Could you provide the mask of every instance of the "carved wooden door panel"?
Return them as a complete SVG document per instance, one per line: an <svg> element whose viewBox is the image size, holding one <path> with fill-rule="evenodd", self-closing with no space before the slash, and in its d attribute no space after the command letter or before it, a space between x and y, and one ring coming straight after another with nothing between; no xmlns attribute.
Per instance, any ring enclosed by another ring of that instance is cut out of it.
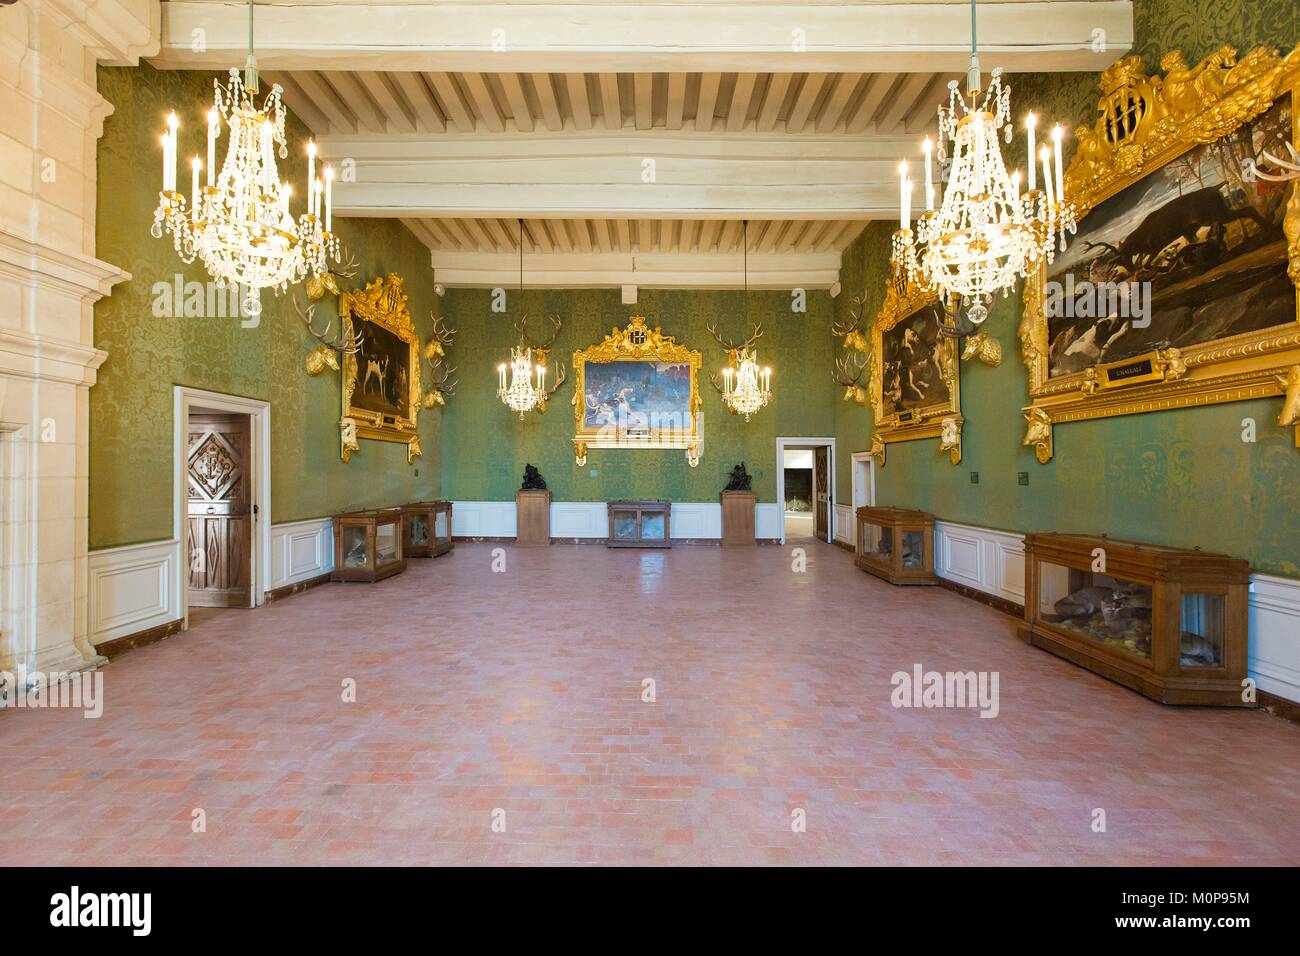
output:
<svg viewBox="0 0 1300 956"><path fill-rule="evenodd" d="M190 606L247 607L249 603L251 522L248 467L249 417L191 412L189 419L188 436L188 597Z"/></svg>
<svg viewBox="0 0 1300 956"><path fill-rule="evenodd" d="M814 488L815 496L814 519L814 532L816 537L822 540L827 540L829 529L829 510L831 505L829 491L828 464L829 450L827 446L819 446L814 449Z"/></svg>

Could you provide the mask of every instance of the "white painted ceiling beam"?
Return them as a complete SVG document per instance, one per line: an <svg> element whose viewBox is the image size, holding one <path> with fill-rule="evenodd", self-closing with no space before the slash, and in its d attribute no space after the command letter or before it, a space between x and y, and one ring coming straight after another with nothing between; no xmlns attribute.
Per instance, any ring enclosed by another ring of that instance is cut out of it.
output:
<svg viewBox="0 0 1300 956"><path fill-rule="evenodd" d="M593 130L589 133L407 136L326 136L317 141L324 159L335 164L349 159L357 177L336 182L333 207L339 216L688 219L871 219L897 216L897 164L901 156L920 155L917 136L880 137L747 135ZM645 182L646 159L653 159L653 182Z"/></svg>
<svg viewBox="0 0 1300 956"><path fill-rule="evenodd" d="M919 2L736 3L591 2L409 2L259 4L256 19L257 57L266 69L511 72L962 72L966 67L970 41L969 6L962 0L923 0ZM1101 71L1132 45L1133 24L1131 0L985 0L978 13L984 68L1000 66L1011 72ZM169 0L163 4L161 49L153 63L167 68L228 68L242 63L247 41L247 10L240 0ZM1107 41L1096 50L1098 29Z"/></svg>
<svg viewBox="0 0 1300 956"><path fill-rule="evenodd" d="M530 253L525 260L525 280L528 288L571 288L614 287L626 284L658 288L691 288L738 289L744 286L744 259L740 254L694 253L683 247L679 252L649 253L612 252ZM748 260L748 286L752 289L828 288L839 279L840 255L839 250L817 253L750 254ZM519 262L517 254L437 250L430 255L437 280L447 286L516 288L519 281Z"/></svg>

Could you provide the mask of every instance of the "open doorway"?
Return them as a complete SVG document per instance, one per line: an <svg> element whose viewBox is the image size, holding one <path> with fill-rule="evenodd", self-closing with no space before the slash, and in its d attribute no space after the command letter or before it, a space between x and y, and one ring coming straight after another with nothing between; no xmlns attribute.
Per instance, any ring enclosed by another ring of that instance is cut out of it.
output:
<svg viewBox="0 0 1300 956"><path fill-rule="evenodd" d="M178 588L187 627L226 609L257 607L264 602L269 552L269 405L264 402L179 387L175 391L176 435L176 532L183 562Z"/></svg>
<svg viewBox="0 0 1300 956"><path fill-rule="evenodd" d="M834 533L834 438L777 438L777 494L783 517L782 541L801 539L831 541Z"/></svg>
<svg viewBox="0 0 1300 956"><path fill-rule="evenodd" d="M814 483L814 456L811 448L786 448L784 452L783 468L784 490L784 533L787 541L814 537L814 514L815 506Z"/></svg>

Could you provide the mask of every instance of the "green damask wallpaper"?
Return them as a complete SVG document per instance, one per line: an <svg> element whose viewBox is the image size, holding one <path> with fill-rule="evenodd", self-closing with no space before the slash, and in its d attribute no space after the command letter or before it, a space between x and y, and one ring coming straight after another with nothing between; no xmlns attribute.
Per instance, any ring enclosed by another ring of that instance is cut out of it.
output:
<svg viewBox="0 0 1300 956"><path fill-rule="evenodd" d="M586 466L579 469L573 455L574 416L572 375L554 396L544 416L530 412L522 423L495 396L496 369L516 337L512 327L520 312L517 292L508 291L506 314L492 313L489 290L452 289L447 292L443 310L458 331L453 356L462 385L447 406L442 431L444 496L456 500L511 500L518 488L525 463L537 464L556 500L594 501L621 498L663 498L675 501L715 501L732 467L743 460L754 477L754 489L761 501L775 502L775 437L826 435L833 417L830 371L833 351L829 330L832 300L826 292L808 291L806 313L793 312L790 292L751 292L748 303L749 320L762 322L765 331L757 346L761 363L772 366L774 399L748 422L727 412L707 376L725 365L725 354L705 328L713 320L724 337L744 338L748 333L743 292L641 289L637 306L623 306L618 289L538 290L524 292L524 309L534 317L530 327L540 332L542 313L558 313L564 323L551 356L552 373L562 360L571 373L573 351L594 345L636 313L702 355L703 451L698 468L689 468L682 450L590 449Z"/></svg>
<svg viewBox="0 0 1300 956"><path fill-rule="evenodd" d="M931 511L944 519L1015 531L1087 530L1178 546L1196 546L1246 558L1260 571L1300 578L1300 457L1289 431L1275 425L1280 401L1270 399L1070 424L1055 428L1055 458L1044 467L1022 443L1028 384L1017 337L1021 303L1019 293L999 302L985 325L1003 345L1003 363L995 370L974 362L962 363L963 462L955 468L937 453L937 440L889 444L886 466L877 473L877 501ZM1135 7L1136 50L1153 70L1164 52L1181 47L1191 63L1227 42L1243 50L1267 41L1288 49L1300 39L1296 4L1283 0L1256 3L1173 0L1137 0ZM1013 106L1018 115L1031 108L1053 121L1090 122L1093 116L1095 75L1012 76ZM842 279L846 293L835 302L837 319L857 287L866 288L871 316L882 302L892 223L874 223L845 254ZM871 432L871 410L840 403L836 418L841 448L864 451ZM850 503L847 456L842 454L837 496L841 503ZM1241 442L1242 419L1258 422L1258 442ZM1029 485L1018 485L1018 472L1028 473Z"/></svg>
<svg viewBox="0 0 1300 956"><path fill-rule="evenodd" d="M167 238L153 240L148 231L157 196L161 164L156 135L169 108L175 108L183 123L180 179L188 192L185 159L202 145L201 122L211 102L213 73L170 72L141 68L99 68L99 90L115 107L99 143L97 254L133 274L95 307L95 344L109 355L90 394L90 548L95 549L172 537L173 386L178 384L270 401L272 429L272 522L311 518L353 508L394 504L439 495L440 481L439 409L420 413L423 456L408 467L404 445L366 440L348 465L339 459L340 380L337 372L308 377L302 361L315 344L292 309L289 296L264 293L260 325L244 329L237 318L180 318L154 315L154 283L207 279L200 264L183 266ZM336 224L345 244L363 264L353 282L357 285L393 270L403 275L411 309L423 338L430 333L430 311L437 308L427 250L397 220L341 220ZM280 168L298 187L305 178L305 130L290 113L290 157ZM326 299L317 312L335 316L332 304Z"/></svg>

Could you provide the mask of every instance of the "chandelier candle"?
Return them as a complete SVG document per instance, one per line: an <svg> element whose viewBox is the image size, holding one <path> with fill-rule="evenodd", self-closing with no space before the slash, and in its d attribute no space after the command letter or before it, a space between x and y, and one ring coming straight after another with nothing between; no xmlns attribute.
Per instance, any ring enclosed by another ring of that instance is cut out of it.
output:
<svg viewBox="0 0 1300 956"><path fill-rule="evenodd" d="M1035 136L1036 116L1031 111L1026 118L1025 124L1027 137L1028 191L1033 192L1036 187L1035 164Z"/></svg>

